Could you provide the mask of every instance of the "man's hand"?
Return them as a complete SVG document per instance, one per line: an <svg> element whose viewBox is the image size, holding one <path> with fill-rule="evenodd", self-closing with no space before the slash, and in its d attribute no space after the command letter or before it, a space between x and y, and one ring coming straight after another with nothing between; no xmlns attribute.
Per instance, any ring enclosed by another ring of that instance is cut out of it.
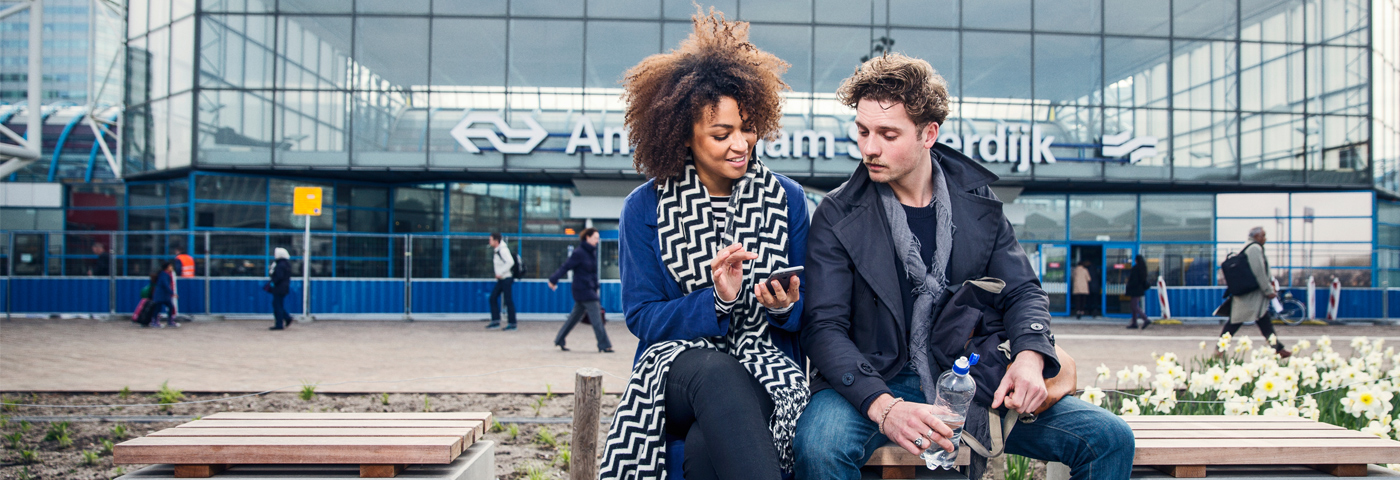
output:
<svg viewBox="0 0 1400 480"><path fill-rule="evenodd" d="M950 439L953 434L953 430L934 415L936 406L909 402L900 402L892 407L883 423L884 434L912 454L917 455L935 443L945 450L951 453L954 447ZM890 394L884 394L872 402L867 413L871 420L879 424L886 407L895 400ZM916 446L913 441L922 438L921 446Z"/></svg>
<svg viewBox="0 0 1400 480"><path fill-rule="evenodd" d="M1009 366L1006 373L994 395L992 408L998 408L1004 404L1010 409L1023 413L1036 412L1047 397L1047 391L1043 377L1044 359L1038 352L1027 350L1021 352Z"/></svg>
<svg viewBox="0 0 1400 480"><path fill-rule="evenodd" d="M552 282L548 282L548 285L552 292L557 290L557 284L551 281Z"/></svg>
<svg viewBox="0 0 1400 480"><path fill-rule="evenodd" d="M1277 297L1277 294L1275 293L1271 293L1266 295L1266 299L1273 299Z"/></svg>

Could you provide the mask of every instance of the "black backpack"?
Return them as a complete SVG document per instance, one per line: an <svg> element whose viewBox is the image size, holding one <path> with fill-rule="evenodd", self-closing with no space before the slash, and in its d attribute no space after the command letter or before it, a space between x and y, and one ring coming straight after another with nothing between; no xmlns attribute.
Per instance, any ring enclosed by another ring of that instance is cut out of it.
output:
<svg viewBox="0 0 1400 480"><path fill-rule="evenodd" d="M1254 273L1251 268L1247 257L1244 253L1249 247L1256 244L1250 243L1237 254L1230 254L1221 264L1221 270L1227 286L1226 292L1227 296L1238 296L1256 291L1261 288Z"/></svg>
<svg viewBox="0 0 1400 480"><path fill-rule="evenodd" d="M511 268L511 272L512 278L519 279L524 278L526 273L526 269L524 265L523 259L517 252L514 256L514 263Z"/></svg>

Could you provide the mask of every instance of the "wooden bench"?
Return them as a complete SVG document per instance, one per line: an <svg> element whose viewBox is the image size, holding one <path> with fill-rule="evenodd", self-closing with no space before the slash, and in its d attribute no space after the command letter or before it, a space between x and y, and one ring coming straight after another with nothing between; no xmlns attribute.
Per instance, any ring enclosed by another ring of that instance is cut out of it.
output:
<svg viewBox="0 0 1400 480"><path fill-rule="evenodd" d="M1133 416L1124 418L1134 432L1136 447L1134 466L1151 467L1175 478L1205 478L1209 466L1263 465L1308 467L1335 476L1366 476L1369 464L1400 463L1400 443L1332 425L1295 417L1231 416ZM924 467L924 461L891 443L878 449L866 465L881 469L881 479L914 478L916 469ZM967 448L962 448L957 463L960 467L968 463Z"/></svg>
<svg viewBox="0 0 1400 480"><path fill-rule="evenodd" d="M1336 426L1295 417L1241 416L1134 416L1124 418L1133 430L1136 441L1135 466L1149 466L1177 478L1205 478L1209 466L1242 465L1281 465L1304 466L1336 476L1366 476L1368 464L1400 463L1400 443Z"/></svg>
<svg viewBox="0 0 1400 480"><path fill-rule="evenodd" d="M113 452L114 464L173 464L176 478L208 478L234 465L279 464L358 464L361 477L394 477L410 465L449 464L482 437L493 421L490 412L444 413L220 413L115 445Z"/></svg>

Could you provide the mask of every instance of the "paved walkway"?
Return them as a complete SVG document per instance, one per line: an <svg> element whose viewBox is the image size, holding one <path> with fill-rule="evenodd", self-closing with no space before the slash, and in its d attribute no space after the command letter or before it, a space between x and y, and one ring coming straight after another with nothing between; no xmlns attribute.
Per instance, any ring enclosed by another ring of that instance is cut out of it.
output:
<svg viewBox="0 0 1400 480"><path fill-rule="evenodd" d="M574 371L589 366L615 375L604 378L605 392L622 391L638 340L617 320L607 327L617 353L598 354L589 327L576 328L568 341L573 351L562 352L550 344L561 322L523 321L515 332L486 331L482 322L317 321L311 324L298 323L282 333L267 331L270 321L188 322L180 329L140 329L125 321L0 319L0 391L117 391L126 386L135 391L152 391L168 379L171 387L193 392L252 392L316 382L320 392L543 393L548 384L555 393L572 392ZM1151 353L1175 352L1184 359L1206 353L1197 348L1201 341L1213 344L1219 325L1155 326L1146 331L1126 330L1118 323L1067 323L1054 326L1059 343L1078 359L1080 386L1093 383L1094 368L1102 363L1116 370L1134 364L1152 365ZM1347 341L1354 335L1400 339L1400 326L1279 326L1279 333L1287 342L1329 334L1342 354L1348 353ZM1242 330L1261 343L1257 329L1251 326Z"/></svg>

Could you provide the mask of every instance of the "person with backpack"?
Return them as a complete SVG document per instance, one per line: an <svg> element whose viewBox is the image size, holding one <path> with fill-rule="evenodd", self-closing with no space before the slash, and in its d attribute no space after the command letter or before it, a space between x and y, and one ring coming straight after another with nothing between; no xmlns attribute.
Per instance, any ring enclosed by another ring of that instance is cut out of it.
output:
<svg viewBox="0 0 1400 480"><path fill-rule="evenodd" d="M1271 283L1271 276L1264 249L1267 238L1263 227L1255 226L1249 232L1249 241L1242 249L1239 255L1244 256L1250 272L1258 285L1246 292L1238 292L1233 288L1228 292L1231 294L1229 320L1223 327L1222 334L1229 333L1234 336L1243 324L1251 321L1255 322L1266 341L1271 341L1277 354L1284 358L1291 356L1291 352L1278 340L1272 323L1271 302L1278 295ZM1235 283L1247 283L1237 279ZM1222 270L1229 268L1222 265Z"/></svg>
<svg viewBox="0 0 1400 480"><path fill-rule="evenodd" d="M555 290L560 279L572 271L571 291L574 301L573 310L557 334L553 343L563 351L567 351L566 338L575 325L586 316L593 327L599 353L614 353L602 319L599 291L597 251L600 236L597 230L591 227L583 230L580 235L580 243L573 251L568 259L549 279L550 290Z"/></svg>
<svg viewBox="0 0 1400 480"><path fill-rule="evenodd" d="M500 328L501 307L500 300L503 295L508 321L507 325L502 331L517 330L517 319L512 292L514 280L517 276L516 272L523 269L519 264L517 258L513 256L500 233L492 233L489 242L493 252L493 264L496 280L496 284L489 298L491 317L490 323L485 328L490 329Z"/></svg>
<svg viewBox="0 0 1400 480"><path fill-rule="evenodd" d="M153 272L149 277L149 283L141 289L140 296L141 299L136 308L131 321L143 328L149 327L151 321L149 313L154 290L158 279L159 272Z"/></svg>

